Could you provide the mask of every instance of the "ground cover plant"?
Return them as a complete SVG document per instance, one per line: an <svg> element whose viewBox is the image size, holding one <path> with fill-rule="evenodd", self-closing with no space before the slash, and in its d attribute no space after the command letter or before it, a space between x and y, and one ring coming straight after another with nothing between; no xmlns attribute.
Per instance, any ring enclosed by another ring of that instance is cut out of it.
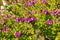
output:
<svg viewBox="0 0 60 40"><path fill-rule="evenodd" d="M0 40L60 40L60 0L0 0Z"/></svg>

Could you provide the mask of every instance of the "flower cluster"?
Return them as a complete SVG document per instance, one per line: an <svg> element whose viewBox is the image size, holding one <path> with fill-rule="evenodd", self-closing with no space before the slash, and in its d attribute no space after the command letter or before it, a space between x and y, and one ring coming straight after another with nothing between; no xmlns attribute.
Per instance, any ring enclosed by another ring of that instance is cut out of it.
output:
<svg viewBox="0 0 60 40"><path fill-rule="evenodd" d="M57 38L57 33L60 32L60 22L59 24L60 20L60 6L59 8L60 4L60 1L56 0L58 1L54 0L1 0L0 3L0 39L3 40L55 40L56 36ZM58 3L58 4L55 3L59 2Z"/></svg>

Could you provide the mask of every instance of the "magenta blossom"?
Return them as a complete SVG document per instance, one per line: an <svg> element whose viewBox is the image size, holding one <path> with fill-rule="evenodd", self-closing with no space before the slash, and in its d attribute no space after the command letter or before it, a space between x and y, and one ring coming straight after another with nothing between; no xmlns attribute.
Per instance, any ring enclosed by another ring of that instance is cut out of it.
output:
<svg viewBox="0 0 60 40"><path fill-rule="evenodd" d="M7 27L4 27L3 30L5 32L7 32Z"/></svg>
<svg viewBox="0 0 60 40"><path fill-rule="evenodd" d="M51 10L50 13L51 15L54 14L54 10Z"/></svg>
<svg viewBox="0 0 60 40"><path fill-rule="evenodd" d="M32 21L36 21L38 19L36 17L32 17L31 19Z"/></svg>
<svg viewBox="0 0 60 40"><path fill-rule="evenodd" d="M52 24L52 21L48 19L46 20L46 24Z"/></svg>
<svg viewBox="0 0 60 40"><path fill-rule="evenodd" d="M31 20L31 18L29 17L25 17L24 20L24 22L30 22Z"/></svg>
<svg viewBox="0 0 60 40"><path fill-rule="evenodd" d="M2 12L1 14L0 12L0 16L3 16Z"/></svg>
<svg viewBox="0 0 60 40"><path fill-rule="evenodd" d="M30 5L35 4L33 3L35 2L31 1L27 3Z"/></svg>
<svg viewBox="0 0 60 40"><path fill-rule="evenodd" d="M17 16L16 21L17 22L22 21L22 17L18 18Z"/></svg>
<svg viewBox="0 0 60 40"><path fill-rule="evenodd" d="M46 15L48 12L48 10L43 10L43 11Z"/></svg>
<svg viewBox="0 0 60 40"><path fill-rule="evenodd" d="M27 6L29 5L26 3L23 4L25 8Z"/></svg>
<svg viewBox="0 0 60 40"><path fill-rule="evenodd" d="M11 14L9 14L6 16L7 18L11 17Z"/></svg>
<svg viewBox="0 0 60 40"><path fill-rule="evenodd" d="M42 3L45 4L47 3L46 0L42 0Z"/></svg>
<svg viewBox="0 0 60 40"><path fill-rule="evenodd" d="M2 16L1 20L4 21L5 20Z"/></svg>
<svg viewBox="0 0 60 40"><path fill-rule="evenodd" d="M4 3L2 2L0 2L0 5Z"/></svg>
<svg viewBox="0 0 60 40"><path fill-rule="evenodd" d="M57 8L54 12L54 14L58 14L59 12Z"/></svg>
<svg viewBox="0 0 60 40"><path fill-rule="evenodd" d="M51 10L50 12L51 16L53 13L55 15L59 13L58 9L54 10Z"/></svg>
<svg viewBox="0 0 60 40"><path fill-rule="evenodd" d="M22 32L16 32L15 35L15 37L20 37L21 33Z"/></svg>

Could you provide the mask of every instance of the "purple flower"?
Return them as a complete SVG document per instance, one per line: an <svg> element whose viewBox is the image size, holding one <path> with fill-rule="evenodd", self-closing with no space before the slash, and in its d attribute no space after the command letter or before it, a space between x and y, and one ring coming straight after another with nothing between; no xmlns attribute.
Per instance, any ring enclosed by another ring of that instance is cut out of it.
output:
<svg viewBox="0 0 60 40"><path fill-rule="evenodd" d="M59 13L58 9L54 10L51 10L50 12L51 16L53 13L54 15Z"/></svg>
<svg viewBox="0 0 60 40"><path fill-rule="evenodd" d="M3 30L5 32L7 32L7 27L4 27Z"/></svg>
<svg viewBox="0 0 60 40"><path fill-rule="evenodd" d="M34 4L34 2L32 1L30 1L29 4L30 5Z"/></svg>
<svg viewBox="0 0 60 40"><path fill-rule="evenodd" d="M18 18L17 16L16 20L17 22L22 21L22 17Z"/></svg>
<svg viewBox="0 0 60 40"><path fill-rule="evenodd" d="M54 12L56 14L60 13L59 12L57 8Z"/></svg>
<svg viewBox="0 0 60 40"><path fill-rule="evenodd" d="M31 18L29 17L25 17L24 20L24 22L30 22L31 20Z"/></svg>
<svg viewBox="0 0 60 40"><path fill-rule="evenodd" d="M36 21L38 19L36 17L32 17L31 19L32 21Z"/></svg>
<svg viewBox="0 0 60 40"><path fill-rule="evenodd" d="M15 35L15 37L20 37L21 33L22 32L16 32Z"/></svg>
<svg viewBox="0 0 60 40"><path fill-rule="evenodd" d="M49 10L44 10L42 11L46 14L48 11Z"/></svg>
<svg viewBox="0 0 60 40"><path fill-rule="evenodd" d="M26 3L23 4L25 7L29 5Z"/></svg>
<svg viewBox="0 0 60 40"><path fill-rule="evenodd" d="M5 20L2 16L1 20L4 21Z"/></svg>
<svg viewBox="0 0 60 40"><path fill-rule="evenodd" d="M45 4L46 4L46 0L42 0L42 3Z"/></svg>
<svg viewBox="0 0 60 40"><path fill-rule="evenodd" d="M11 14L9 14L6 16L7 18L11 17Z"/></svg>
<svg viewBox="0 0 60 40"><path fill-rule="evenodd" d="M21 16L18 20L18 21L22 21L22 17Z"/></svg>
<svg viewBox="0 0 60 40"><path fill-rule="evenodd" d="M54 14L54 10L51 10L50 13L51 15Z"/></svg>
<svg viewBox="0 0 60 40"><path fill-rule="evenodd" d="M16 21L17 23L19 18L17 16Z"/></svg>
<svg viewBox="0 0 60 40"><path fill-rule="evenodd" d="M3 16L2 12L1 14L0 12L0 16Z"/></svg>
<svg viewBox="0 0 60 40"><path fill-rule="evenodd" d="M46 24L52 24L52 21L48 19L46 20Z"/></svg>
<svg viewBox="0 0 60 40"><path fill-rule="evenodd" d="M2 2L0 2L0 5L4 3Z"/></svg>

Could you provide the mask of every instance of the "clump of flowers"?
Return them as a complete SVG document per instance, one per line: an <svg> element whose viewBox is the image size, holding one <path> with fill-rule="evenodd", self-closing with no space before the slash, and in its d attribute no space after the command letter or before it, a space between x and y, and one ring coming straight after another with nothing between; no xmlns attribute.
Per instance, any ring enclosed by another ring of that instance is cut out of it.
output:
<svg viewBox="0 0 60 40"><path fill-rule="evenodd" d="M58 0L0 0L0 39L3 40L59 40L58 33L60 34L59 31L60 33L60 1Z"/></svg>

